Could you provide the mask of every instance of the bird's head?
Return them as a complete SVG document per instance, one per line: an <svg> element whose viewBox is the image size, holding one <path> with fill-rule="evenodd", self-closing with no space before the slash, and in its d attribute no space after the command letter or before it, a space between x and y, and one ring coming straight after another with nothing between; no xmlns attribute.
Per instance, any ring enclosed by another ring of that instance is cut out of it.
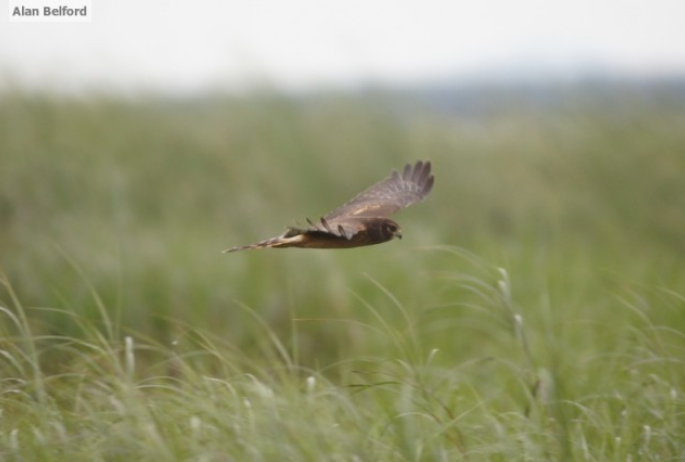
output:
<svg viewBox="0 0 685 462"><path fill-rule="evenodd" d="M402 239L402 232L399 224L392 220L386 219L382 225L382 235L388 240L395 238Z"/></svg>

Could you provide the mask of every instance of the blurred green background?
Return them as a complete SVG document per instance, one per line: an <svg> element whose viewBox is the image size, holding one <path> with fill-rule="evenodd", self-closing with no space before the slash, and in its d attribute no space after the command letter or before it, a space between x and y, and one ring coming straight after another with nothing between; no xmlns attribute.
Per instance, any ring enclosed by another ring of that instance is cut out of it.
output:
<svg viewBox="0 0 685 462"><path fill-rule="evenodd" d="M18 92L1 96L0 115L0 455L38 460L227 460L402 460L585 460L673 460L683 457L685 322L685 91L676 85L601 85L526 87L299 95L259 94L194 99L61 97ZM307 217L315 219L406 163L422 159L433 162L436 186L426 201L397 214L405 238L373 247L333 251L286 249L221 254L221 249L270 237Z"/></svg>
<svg viewBox="0 0 685 462"><path fill-rule="evenodd" d="M368 330L378 322L373 310L401 330L407 324L391 297L403 306L427 347L447 350L446 361L456 363L492 350L499 339L488 331L494 316L469 307L475 292L453 280L466 276L494 285L498 266L509 271L516 301L540 356L553 355L552 340L567 348L597 352L611 348L634 320L620 299L640 298L654 323L685 329L682 298L666 294L685 294L685 180L685 106L682 92L666 87L607 89L582 86L547 88L541 98L532 90L485 88L458 93L376 92L287 96L272 94L181 100L146 98L131 100L102 97L67 98L21 93L4 95L0 107L0 264L40 333L79 336L79 329L65 314L40 308L63 308L94 323L102 322L93 293L97 293L117 330L116 335L133 334L180 346L193 330L207 331L250 353L260 341L250 309L307 365L322 367L351 357L387 351L389 340ZM267 238L308 217L315 219L408 162L431 160L437 183L428 200L397 215L406 238L380 246L343 251L277 250L221 254L223 248ZM616 336L608 343L607 330Z"/></svg>

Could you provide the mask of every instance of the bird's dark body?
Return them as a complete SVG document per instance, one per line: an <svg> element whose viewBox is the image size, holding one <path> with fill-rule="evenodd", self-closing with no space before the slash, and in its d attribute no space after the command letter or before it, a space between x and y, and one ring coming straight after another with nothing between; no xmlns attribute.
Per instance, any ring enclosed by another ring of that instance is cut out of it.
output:
<svg viewBox="0 0 685 462"><path fill-rule="evenodd" d="M395 172L389 177L356 196L345 204L329 213L316 223L308 221L310 226L303 228L290 227L282 235L256 243L228 249L224 252L263 248L286 248L291 247L325 249L353 248L384 243L396 237L401 238L400 225L387 217L392 213L424 199L432 189L434 178L431 174L431 163L418 161L414 166L406 165L401 175Z"/></svg>
<svg viewBox="0 0 685 462"><path fill-rule="evenodd" d="M256 243L229 249L233 251L268 247L271 248L285 248L294 247L315 249L334 248L352 248L378 244L386 242L395 237L399 226L392 220L386 218L380 219L370 218L368 219L360 219L360 222L366 222L362 231L348 237L330 232L324 229L319 229L323 224L312 226L308 228L290 228L282 235Z"/></svg>

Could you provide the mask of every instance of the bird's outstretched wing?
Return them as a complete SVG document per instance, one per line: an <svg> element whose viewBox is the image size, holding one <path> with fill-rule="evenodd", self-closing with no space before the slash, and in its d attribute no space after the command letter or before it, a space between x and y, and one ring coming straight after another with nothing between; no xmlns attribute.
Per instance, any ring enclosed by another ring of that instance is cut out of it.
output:
<svg viewBox="0 0 685 462"><path fill-rule="evenodd" d="M336 229L338 224L344 224L345 218L364 217L387 217L401 209L424 199L430 193L435 179L431 173L431 163L419 161L414 166L406 164L401 174L395 171L387 178L377 183L356 196L348 202L325 215L324 219Z"/></svg>

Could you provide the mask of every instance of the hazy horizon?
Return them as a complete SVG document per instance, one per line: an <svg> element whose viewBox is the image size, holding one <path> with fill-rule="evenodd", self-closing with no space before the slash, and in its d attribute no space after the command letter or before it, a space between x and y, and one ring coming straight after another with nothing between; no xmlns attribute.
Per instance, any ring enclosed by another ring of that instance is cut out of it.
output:
<svg viewBox="0 0 685 462"><path fill-rule="evenodd" d="M195 94L217 89L230 91L263 87L294 91L370 85L385 86L406 86L428 81L571 81L594 77L653 79L685 76L685 31L680 25L685 3L663 0L648 3L633 1L608 1L598 4L587 0L566 4L529 0L514 4L499 0L462 5L436 0L423 3L379 1L324 5L308 0L297 0L286 4L272 1L226 3L209 0L191 3L167 3L160 0L139 3L127 0L108 4L95 1L92 5L92 21L83 23L10 22L7 15L0 29L0 84L72 93L95 90L109 92L150 91L160 93Z"/></svg>

